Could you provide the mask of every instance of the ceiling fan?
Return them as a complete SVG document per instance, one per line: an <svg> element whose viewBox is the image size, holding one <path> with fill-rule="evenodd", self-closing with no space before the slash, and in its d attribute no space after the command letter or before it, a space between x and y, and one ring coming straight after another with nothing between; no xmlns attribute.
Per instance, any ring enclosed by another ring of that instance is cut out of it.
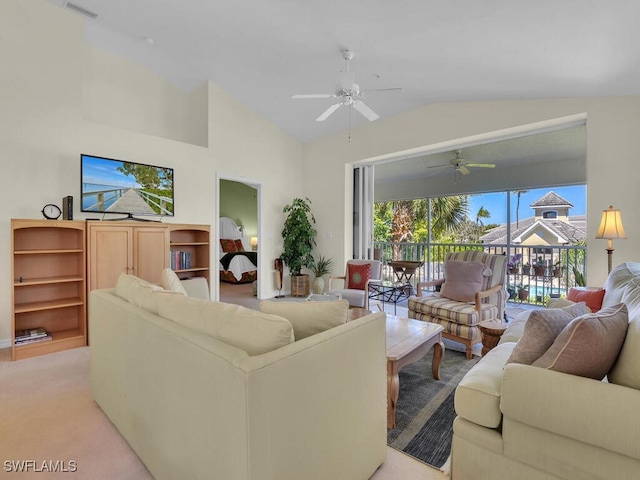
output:
<svg viewBox="0 0 640 480"><path fill-rule="evenodd" d="M402 88L386 88L366 91L360 91L359 85L355 81L355 74L349 70L349 64L354 55L353 51L346 49L341 53L346 62L345 72L341 72L340 78L340 82L336 87L335 93L331 94L299 94L291 96L294 99L323 99L336 98L338 101L326 109L315 121L321 122L325 120L342 105L349 106L349 141L351 141L351 113L352 107L365 117L368 121L375 121L380 116L376 113L362 101L366 97L366 93L384 91L402 91Z"/></svg>
<svg viewBox="0 0 640 480"><path fill-rule="evenodd" d="M455 150L455 158L451 159L448 164L427 166L428 169L435 168L439 169L429 175L434 175L450 168L454 168L456 181L458 181L460 175L467 175L472 172L468 168L495 168L496 165L492 163L479 163L471 162L461 157L461 150Z"/></svg>

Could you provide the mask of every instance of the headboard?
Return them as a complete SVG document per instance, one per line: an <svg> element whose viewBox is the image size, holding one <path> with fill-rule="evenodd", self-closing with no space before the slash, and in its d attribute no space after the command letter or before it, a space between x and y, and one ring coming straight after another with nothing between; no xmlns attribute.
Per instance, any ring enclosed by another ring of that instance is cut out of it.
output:
<svg viewBox="0 0 640 480"><path fill-rule="evenodd" d="M220 217L219 222L219 239L238 239L242 238L241 234L240 229L236 223L231 218L225 217Z"/></svg>

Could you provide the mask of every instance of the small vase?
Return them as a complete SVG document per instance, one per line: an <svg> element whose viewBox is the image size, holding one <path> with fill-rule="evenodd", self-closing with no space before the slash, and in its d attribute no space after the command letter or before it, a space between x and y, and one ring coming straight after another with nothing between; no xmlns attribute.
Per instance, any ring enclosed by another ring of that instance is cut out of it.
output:
<svg viewBox="0 0 640 480"><path fill-rule="evenodd" d="M313 281L311 286L312 290L313 293L316 294L320 295L324 294L325 284L323 277L316 277Z"/></svg>

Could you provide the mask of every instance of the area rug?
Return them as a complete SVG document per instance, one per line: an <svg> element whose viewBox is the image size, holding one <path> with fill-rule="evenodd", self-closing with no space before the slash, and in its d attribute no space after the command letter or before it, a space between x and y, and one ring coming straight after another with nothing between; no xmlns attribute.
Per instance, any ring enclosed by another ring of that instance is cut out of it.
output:
<svg viewBox="0 0 640 480"><path fill-rule="evenodd" d="M452 434L452 424L455 417L454 402L455 388L463 377L479 359L476 355L469 361L463 352L455 350L457 343L445 341L445 353L440 368L440 380L434 380L431 374L432 353L415 363L405 366L399 373L400 391L396 416L396 427L388 431L388 445L438 469L445 463L450 453Z"/></svg>

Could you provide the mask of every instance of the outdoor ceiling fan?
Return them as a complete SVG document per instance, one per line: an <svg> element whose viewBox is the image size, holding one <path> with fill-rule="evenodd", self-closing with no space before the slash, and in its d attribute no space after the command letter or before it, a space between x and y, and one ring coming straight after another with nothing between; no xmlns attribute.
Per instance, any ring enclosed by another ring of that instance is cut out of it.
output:
<svg viewBox="0 0 640 480"><path fill-rule="evenodd" d="M341 72L340 79L340 83L336 87L335 93L331 94L299 94L291 96L294 99L326 99L335 98L339 100L327 108L315 121L321 122L325 120L340 107L343 105L349 107L349 143L351 140L351 112L353 107L369 121L375 121L380 116L376 113L362 101L366 97L366 93L385 91L402 91L402 88L387 88L364 91L360 91L359 85L355 81L355 74L349 70L349 64L355 54L350 50L343 50L342 55L346 62L345 72Z"/></svg>
<svg viewBox="0 0 640 480"><path fill-rule="evenodd" d="M461 150L455 150L455 158L451 159L448 164L427 166L428 170L433 168L438 169L428 175L433 175L449 169L454 169L456 181L458 181L460 175L467 175L472 172L468 168L495 168L496 165L492 163L479 163L471 162L461 157Z"/></svg>

